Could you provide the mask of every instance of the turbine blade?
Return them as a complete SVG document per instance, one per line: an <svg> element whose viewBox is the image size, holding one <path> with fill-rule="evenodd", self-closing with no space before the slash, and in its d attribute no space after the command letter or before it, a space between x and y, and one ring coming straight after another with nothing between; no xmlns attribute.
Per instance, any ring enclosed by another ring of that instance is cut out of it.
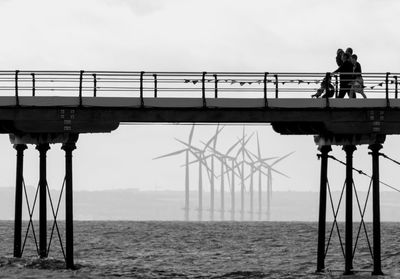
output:
<svg viewBox="0 0 400 279"><path fill-rule="evenodd" d="M252 137L253 137L254 133L254 131L247 139L244 143L243 146L247 145L247 144Z"/></svg>
<svg viewBox="0 0 400 279"><path fill-rule="evenodd" d="M252 151L248 150L246 151L251 155L258 161L260 161L261 158L254 154Z"/></svg>
<svg viewBox="0 0 400 279"><path fill-rule="evenodd" d="M213 143L214 148L216 148L217 141L218 137L218 134L223 130L225 126L222 126L220 130L219 128L219 124L218 122L217 128L216 135L215 139Z"/></svg>
<svg viewBox="0 0 400 279"><path fill-rule="evenodd" d="M184 152L188 150L187 148L173 152L163 155L153 158L153 160L154 160L167 157L177 155Z"/></svg>
<svg viewBox="0 0 400 279"><path fill-rule="evenodd" d="M278 158L279 157L276 156L272 157L262 158L261 161L266 161Z"/></svg>
<svg viewBox="0 0 400 279"><path fill-rule="evenodd" d="M191 144L193 136L195 126L193 123L192 126L189 136L189 144Z"/></svg>
<svg viewBox="0 0 400 279"><path fill-rule="evenodd" d="M199 162L199 160L194 160L187 163L189 165L191 165L195 163ZM184 165L181 165L181 167L187 166L186 165L187 164L182 164Z"/></svg>
<svg viewBox="0 0 400 279"><path fill-rule="evenodd" d="M218 135L222 130L221 128L219 131L217 126L217 130L213 137L210 138L207 142L205 148L204 146L204 151L211 143L211 142L215 141Z"/></svg>
<svg viewBox="0 0 400 279"><path fill-rule="evenodd" d="M259 140L259 137L258 130L256 135L257 137L257 143L258 157L261 158L261 152Z"/></svg>
<svg viewBox="0 0 400 279"><path fill-rule="evenodd" d="M250 152L246 149L244 149L244 151L248 158L251 162L251 163L246 162L250 165L253 165L255 162L249 153Z"/></svg>
<svg viewBox="0 0 400 279"><path fill-rule="evenodd" d="M294 153L294 152L295 151L291 152L282 157L271 164L271 167L281 161L289 156Z"/></svg>
<svg viewBox="0 0 400 279"><path fill-rule="evenodd" d="M241 139L238 140L238 141L229 148L225 154L226 155L228 155L241 141Z"/></svg>
<svg viewBox="0 0 400 279"><path fill-rule="evenodd" d="M275 172L287 178L291 178L289 176L285 174L274 169L271 169L271 171Z"/></svg>
<svg viewBox="0 0 400 279"><path fill-rule="evenodd" d="M174 139L176 140L184 145L188 147L188 149L193 149L197 151L197 152L201 152L203 151L199 149L190 144L183 142L183 141L176 138Z"/></svg>

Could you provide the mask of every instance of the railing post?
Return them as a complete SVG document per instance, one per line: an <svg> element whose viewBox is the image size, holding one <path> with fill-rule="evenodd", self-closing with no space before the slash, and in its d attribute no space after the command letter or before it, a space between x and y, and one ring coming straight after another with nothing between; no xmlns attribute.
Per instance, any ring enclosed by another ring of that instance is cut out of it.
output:
<svg viewBox="0 0 400 279"><path fill-rule="evenodd" d="M264 78L263 82L264 86L264 107L267 108L268 108L267 90L267 77L269 73L267 72L264 73Z"/></svg>
<svg viewBox="0 0 400 279"><path fill-rule="evenodd" d="M36 89L35 82L35 73L31 73L32 79L32 96L33 96L37 95L35 93Z"/></svg>
<svg viewBox="0 0 400 279"><path fill-rule="evenodd" d="M330 74L331 76L330 72L326 72L325 79L325 91L326 107L329 108L330 106L328 94L329 84L328 80L329 81L330 79Z"/></svg>
<svg viewBox="0 0 400 279"><path fill-rule="evenodd" d="M205 85L205 77L207 73L208 72L203 72L202 75L202 96L203 104L203 108L206 108L207 104L206 103Z"/></svg>
<svg viewBox="0 0 400 279"><path fill-rule="evenodd" d="M386 105L389 109L390 105L389 100L389 77L390 73L388 72L387 71L385 80L386 86L385 90L386 94Z"/></svg>
<svg viewBox="0 0 400 279"><path fill-rule="evenodd" d="M276 74L274 75L275 79L275 98L278 98L278 94L279 90L278 89L278 75Z"/></svg>
<svg viewBox="0 0 400 279"><path fill-rule="evenodd" d="M94 72L93 77L93 83L94 81L93 90L93 94L95 98L97 95L97 76Z"/></svg>
<svg viewBox="0 0 400 279"><path fill-rule="evenodd" d="M143 81L144 71L141 71L140 74L140 105L142 109L144 106L143 88Z"/></svg>
<svg viewBox="0 0 400 279"><path fill-rule="evenodd" d="M395 82L395 97L397 100L398 96L398 77L396 76L394 76Z"/></svg>
<svg viewBox="0 0 400 279"><path fill-rule="evenodd" d="M338 84L338 77L335 73L335 98L337 98L339 89Z"/></svg>
<svg viewBox="0 0 400 279"><path fill-rule="evenodd" d="M158 92L157 83L157 74L153 74L154 80L154 97L156 98L158 97L158 93L157 90Z"/></svg>
<svg viewBox="0 0 400 279"><path fill-rule="evenodd" d="M82 70L80 70L79 83L79 106L82 106L82 89L83 79L83 75L84 71Z"/></svg>
<svg viewBox="0 0 400 279"><path fill-rule="evenodd" d="M16 70L15 73L15 92L16 102L16 106L19 106L19 99L18 84L18 76L20 71L18 70Z"/></svg>
<svg viewBox="0 0 400 279"><path fill-rule="evenodd" d="M214 76L215 82L215 98L218 98L218 83L217 74L212 75Z"/></svg>

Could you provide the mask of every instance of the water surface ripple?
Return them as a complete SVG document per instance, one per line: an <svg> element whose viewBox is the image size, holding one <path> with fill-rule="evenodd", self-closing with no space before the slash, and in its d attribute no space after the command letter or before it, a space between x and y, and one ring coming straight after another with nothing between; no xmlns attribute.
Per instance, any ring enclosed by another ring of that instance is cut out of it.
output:
<svg viewBox="0 0 400 279"><path fill-rule="evenodd" d="M32 236L28 240L23 259L12 259L13 231L13 222L3 220L0 224L2 234L0 264L0 278L7 278L122 278L264 278L342 278L341 272L345 266L337 235L334 233L326 262L328 271L324 274L315 274L316 263L317 223L285 222L158 222L81 221L75 222L75 259L77 270L65 270L57 239L53 238L53 243L47 260L41 260L34 256L34 242ZM389 275L384 278L400 278L400 223L383 223L382 228L382 260L384 272ZM362 234L355 256L354 268L363 271L347 278L380 278L369 276L373 266L366 239ZM367 224L369 236L372 237L371 224ZM342 236L344 231L343 224L340 225ZM355 223L355 237L358 230Z"/></svg>

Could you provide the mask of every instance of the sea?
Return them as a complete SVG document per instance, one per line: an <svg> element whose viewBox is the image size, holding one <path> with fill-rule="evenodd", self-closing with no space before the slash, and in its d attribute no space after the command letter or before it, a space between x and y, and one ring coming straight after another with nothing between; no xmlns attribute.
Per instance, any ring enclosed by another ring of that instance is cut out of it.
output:
<svg viewBox="0 0 400 279"><path fill-rule="evenodd" d="M36 255L35 241L31 230L29 231L22 259L12 258L13 244L13 221L0 221L1 238L0 243L0 278L400 278L400 223L382 223L382 268L386 276L371 276L372 262L368 241L372 244L371 224L367 223L365 227L354 223L354 241L358 241L354 256L354 265L355 275L343 276L344 260L339 237L344 243L344 224L339 223L338 228L334 227L326 258L326 269L324 273L316 273L317 223L307 222L211 222L105 221L75 221L74 226L74 252L76 269L66 271L59 239L64 239L64 228L61 220L58 223L60 238L54 229L48 259L39 259ZM332 224L328 223L326 236L328 241ZM49 239L51 234L52 226L49 222ZM25 221L23 237L28 225ZM360 237L356 238L360 227ZM38 229L35 223L36 234Z"/></svg>

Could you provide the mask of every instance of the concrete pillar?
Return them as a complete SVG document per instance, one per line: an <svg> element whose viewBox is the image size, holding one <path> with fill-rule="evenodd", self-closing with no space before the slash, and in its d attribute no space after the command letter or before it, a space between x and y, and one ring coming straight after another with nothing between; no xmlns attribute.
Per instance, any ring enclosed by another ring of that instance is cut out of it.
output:
<svg viewBox="0 0 400 279"><path fill-rule="evenodd" d="M39 152L40 157L40 161L39 188L39 254L41 258L47 257L47 182L46 163L47 159L46 154L50 147L48 143L39 144L35 147Z"/></svg>
<svg viewBox="0 0 400 279"><path fill-rule="evenodd" d="M372 209L373 217L373 259L374 265L372 275L383 275L381 264L381 244L380 221L380 192L379 169L379 151L383 146L380 144L373 144L368 147L373 152L369 153L372 155L372 201L373 211Z"/></svg>
<svg viewBox="0 0 400 279"><path fill-rule="evenodd" d="M327 190L327 186L328 178L327 180L328 168L328 153L332 150L330 145L326 146L319 147L320 153L321 164L320 183L320 193L319 212L318 235L317 260L317 268L316 272L322 272L325 267L325 244L326 222L326 212Z"/></svg>
<svg viewBox="0 0 400 279"><path fill-rule="evenodd" d="M345 224L345 270L344 274L347 275L353 274L353 239L353 154L356 149L355 145L346 145L342 148L346 153L346 196L345 219L346 217Z"/></svg>
<svg viewBox="0 0 400 279"><path fill-rule="evenodd" d="M14 232L14 247L13 256L19 259L22 255L21 239L22 223L22 212L23 190L23 162L24 150L28 147L24 144L15 144L14 147L17 151L16 174L15 202L15 209Z"/></svg>

